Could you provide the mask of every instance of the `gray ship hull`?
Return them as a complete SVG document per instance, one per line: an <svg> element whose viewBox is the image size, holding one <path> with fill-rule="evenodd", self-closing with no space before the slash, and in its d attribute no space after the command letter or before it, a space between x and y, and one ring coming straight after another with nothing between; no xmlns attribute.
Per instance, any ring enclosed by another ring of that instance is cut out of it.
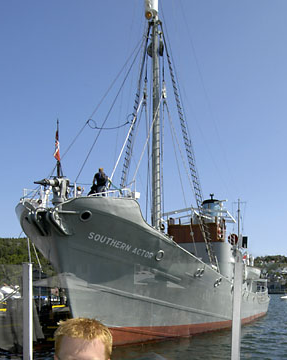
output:
<svg viewBox="0 0 287 360"><path fill-rule="evenodd" d="M130 198L92 197L80 197L68 201L52 210L36 208L30 200L25 200L18 205L16 210L23 229L28 236L51 262L59 272L65 275L66 283L72 316L94 317L101 320L113 330L114 344L133 343L178 336L187 336L197 333L231 327L233 287L231 280L222 275L161 232L156 230L144 221L138 203ZM242 321L247 322L264 315L267 311L269 302L268 294L244 290L242 300Z"/></svg>

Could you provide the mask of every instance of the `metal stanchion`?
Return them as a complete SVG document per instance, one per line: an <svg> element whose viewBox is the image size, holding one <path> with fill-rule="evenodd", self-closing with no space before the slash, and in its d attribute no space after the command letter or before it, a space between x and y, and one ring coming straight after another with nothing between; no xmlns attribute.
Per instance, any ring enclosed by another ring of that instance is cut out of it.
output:
<svg viewBox="0 0 287 360"><path fill-rule="evenodd" d="M23 263L23 360L33 360L33 317L32 298L33 294L32 287L32 263Z"/></svg>
<svg viewBox="0 0 287 360"><path fill-rule="evenodd" d="M231 360L240 360L240 355L241 333L241 310L242 288L242 279L243 271L242 256L240 252L235 250L236 251L235 260L234 274L233 303L232 326L232 339Z"/></svg>

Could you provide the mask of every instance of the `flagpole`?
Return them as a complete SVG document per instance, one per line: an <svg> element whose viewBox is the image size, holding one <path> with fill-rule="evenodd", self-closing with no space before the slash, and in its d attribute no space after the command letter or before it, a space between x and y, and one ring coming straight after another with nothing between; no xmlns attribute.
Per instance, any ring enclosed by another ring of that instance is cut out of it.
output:
<svg viewBox="0 0 287 360"><path fill-rule="evenodd" d="M57 118L57 127L55 139L55 149L54 156L57 161L57 177L61 177L62 175L61 165L60 158L60 154L59 137L59 121Z"/></svg>

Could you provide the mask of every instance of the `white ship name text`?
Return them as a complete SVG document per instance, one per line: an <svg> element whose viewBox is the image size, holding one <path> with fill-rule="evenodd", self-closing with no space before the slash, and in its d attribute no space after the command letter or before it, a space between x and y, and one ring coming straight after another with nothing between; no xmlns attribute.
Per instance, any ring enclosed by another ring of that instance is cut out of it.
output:
<svg viewBox="0 0 287 360"><path fill-rule="evenodd" d="M90 232L88 236L88 239L96 241L109 246L117 248L120 250L124 251L131 252L136 255L139 256L151 259L153 255L153 253L143 249L135 247L134 248L130 245L118 240L99 234L95 234L94 232Z"/></svg>

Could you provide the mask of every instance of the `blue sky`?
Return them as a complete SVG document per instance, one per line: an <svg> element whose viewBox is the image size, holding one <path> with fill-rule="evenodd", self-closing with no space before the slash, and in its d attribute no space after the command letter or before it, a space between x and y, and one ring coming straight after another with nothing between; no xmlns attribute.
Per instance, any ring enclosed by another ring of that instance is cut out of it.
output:
<svg viewBox="0 0 287 360"><path fill-rule="evenodd" d="M213 192L218 199L228 199L227 208L232 211L238 198L243 201L244 233L249 236L249 249L254 255L287 254L284 226L287 213L286 183L287 83L287 25L286 21L287 5L286 0L163 0L159 10L166 25L182 93L204 197ZM0 1L1 78L0 84L2 140L0 144L1 154L1 204L0 237L18 237L21 231L14 209L25 188L34 188L33 181L47 177L54 165L54 139L57 117L60 122L61 154L65 150L92 113L101 98L140 39L144 28L143 0L103 1L48 0ZM113 161L116 156L112 146L120 147L112 134L109 140L100 144L100 148L92 153L80 177L82 183L89 184L96 169L101 165L111 174ZM95 134L92 129L85 129L85 136L63 161L64 173L73 180L76 178ZM177 205L176 176L170 175L168 186L169 198L167 206ZM120 107L120 115L112 115L111 123L121 124L126 120L127 106L124 101ZM103 120L104 113L98 112L94 119L99 123ZM128 95L134 99L135 84Z"/></svg>

